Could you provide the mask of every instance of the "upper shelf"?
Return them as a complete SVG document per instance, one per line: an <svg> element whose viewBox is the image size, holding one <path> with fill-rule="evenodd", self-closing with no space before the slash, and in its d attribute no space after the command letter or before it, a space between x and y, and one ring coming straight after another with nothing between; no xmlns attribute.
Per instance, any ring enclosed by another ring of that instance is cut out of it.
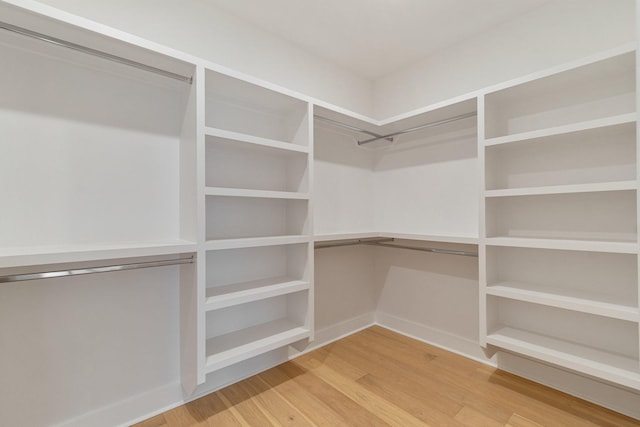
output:
<svg viewBox="0 0 640 427"><path fill-rule="evenodd" d="M205 122L208 127L225 131L229 131L239 135L241 140L280 148L286 144L308 147L310 136L309 104L299 99L220 73L207 69L205 80ZM217 131L209 129L209 134Z"/></svg>
<svg viewBox="0 0 640 427"><path fill-rule="evenodd" d="M490 146L513 143L531 140L542 140L542 138L573 133L602 128L629 123L635 123L637 116L635 112L629 113L580 122L559 126L534 130L526 132L518 133L505 136L485 139L485 146Z"/></svg>
<svg viewBox="0 0 640 427"><path fill-rule="evenodd" d="M529 133L535 137L537 131L547 132L551 128L560 128L550 132L563 132L568 130L564 126L573 126L578 123L598 120L636 112L635 79L635 52L631 51L595 62L488 94L485 99L486 115L486 134L483 136L493 144L523 138L515 135Z"/></svg>
<svg viewBox="0 0 640 427"><path fill-rule="evenodd" d="M148 41L93 22L68 15L42 5L35 4L22 7L21 2L4 2L0 2L0 21L59 40L123 59L120 63L93 56L86 53L41 41L34 42L41 53L54 52L56 57L65 60L77 61L79 57L85 66L108 70L116 74L125 75L144 81L162 82L170 79L125 64L126 61L132 61L147 67L151 67L190 79L196 70L194 64L188 56ZM33 13L30 9L40 9L46 7L48 16ZM1 37L6 37L9 32L0 28ZM26 39L24 35L15 35L12 43L19 38ZM21 6L9 4L16 3Z"/></svg>
<svg viewBox="0 0 640 427"><path fill-rule="evenodd" d="M194 252L196 248L196 242L178 241L161 241L91 244L82 244L28 247L0 248L0 268L66 263L113 259L177 254Z"/></svg>

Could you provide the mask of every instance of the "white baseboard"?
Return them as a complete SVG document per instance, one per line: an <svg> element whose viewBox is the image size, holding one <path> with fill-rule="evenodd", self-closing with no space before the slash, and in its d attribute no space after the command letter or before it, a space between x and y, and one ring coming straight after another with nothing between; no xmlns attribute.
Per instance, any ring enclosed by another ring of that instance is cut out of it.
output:
<svg viewBox="0 0 640 427"><path fill-rule="evenodd" d="M78 417L55 424L54 427L84 427L88 426L97 427L128 426L135 422L140 421L178 406L184 402L183 392L180 382L174 382L166 385L109 405L88 413L82 415ZM147 414L141 417L140 414Z"/></svg>
<svg viewBox="0 0 640 427"><path fill-rule="evenodd" d="M487 358L478 343L478 342L452 334L446 331L430 327L425 325L384 313L377 312L376 315L376 323L380 326L398 333L418 340L443 349L483 363L495 366L495 361Z"/></svg>
<svg viewBox="0 0 640 427"><path fill-rule="evenodd" d="M370 312L338 323L315 331L315 339L301 354L309 352L345 337L351 335L375 324L375 312Z"/></svg>
<svg viewBox="0 0 640 427"><path fill-rule="evenodd" d="M505 352L498 352L498 365L500 369L528 379L596 404L636 419L640 420L640 392L631 390L617 385L612 384L561 368L518 355Z"/></svg>

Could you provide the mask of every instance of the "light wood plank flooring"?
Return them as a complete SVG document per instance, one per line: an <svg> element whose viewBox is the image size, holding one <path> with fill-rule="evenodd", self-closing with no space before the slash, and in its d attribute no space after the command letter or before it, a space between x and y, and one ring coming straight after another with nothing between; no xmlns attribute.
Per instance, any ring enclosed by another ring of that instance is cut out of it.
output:
<svg viewBox="0 0 640 427"><path fill-rule="evenodd" d="M397 426L470 427L609 426L613 427L640 426L640 422L560 392L440 349L400 335L380 327L374 326L284 364L138 424L137 427L236 426Z"/></svg>

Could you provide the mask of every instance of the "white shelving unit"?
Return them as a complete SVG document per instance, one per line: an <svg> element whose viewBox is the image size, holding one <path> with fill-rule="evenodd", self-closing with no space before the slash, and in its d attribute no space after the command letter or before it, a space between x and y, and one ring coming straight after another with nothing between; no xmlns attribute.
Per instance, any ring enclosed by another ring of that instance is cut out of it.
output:
<svg viewBox="0 0 640 427"><path fill-rule="evenodd" d="M0 140L0 191L3 196L3 211L0 226L0 275L69 270L185 258L197 252L196 181L196 81L188 82L197 70L195 65L166 49L155 50L150 44L138 45L113 36L113 32L98 33L4 3L0 7L3 21L27 31L44 35L40 39L4 29L0 31L0 54L5 65L0 70ZM77 277L66 279L39 279L41 285L30 299L35 301L41 293L57 293L62 280L78 289L97 280L106 289L119 289L121 300L134 299L144 283L173 284L180 289L182 329L187 347L191 323L188 298L196 289L195 264L165 267L160 281L156 267L121 273L116 272L102 273L99 278ZM46 43L47 36L121 58L121 62L112 61L60 43ZM71 342L68 348L97 348L103 338L97 330L95 337ZM20 346L11 345L27 367L34 356ZM181 80L152 72L146 66L185 77ZM100 328L103 321L94 320L93 327ZM132 66L127 61L137 62L142 68ZM44 304L41 311L45 317L48 309ZM162 359L165 355L154 354L153 358Z"/></svg>
<svg viewBox="0 0 640 427"><path fill-rule="evenodd" d="M487 94L482 98L480 146L484 166L480 248L481 340L483 345L516 353L634 389L640 389L640 314L638 278L638 201L636 111L635 52L629 49L558 71L525 79Z"/></svg>
<svg viewBox="0 0 640 427"><path fill-rule="evenodd" d="M204 263L201 270L199 299L202 332L198 346L203 356L198 367L199 383L203 382L206 375L267 352L290 345L301 349L313 336L313 260L311 240L311 107L308 103L254 84L211 70L204 70L203 119L200 126L202 160L200 164L202 181L200 189L203 224L200 238Z"/></svg>

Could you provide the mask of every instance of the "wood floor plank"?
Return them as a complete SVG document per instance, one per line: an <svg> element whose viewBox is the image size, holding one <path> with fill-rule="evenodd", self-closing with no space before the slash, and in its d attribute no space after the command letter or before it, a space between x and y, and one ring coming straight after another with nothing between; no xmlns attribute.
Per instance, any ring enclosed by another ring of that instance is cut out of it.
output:
<svg viewBox="0 0 640 427"><path fill-rule="evenodd" d="M381 417L355 402L344 393L334 387L315 374L310 373L296 365L295 361L280 365L284 372L291 376L292 379L312 394L314 398L321 400L339 414L344 419L348 421L347 425L366 426L390 426Z"/></svg>
<svg viewBox="0 0 640 427"><path fill-rule="evenodd" d="M640 421L622 415L533 382L376 326L357 333L250 378L140 423L136 427L278 426L325 427L348 426L364 427L429 425L436 427L640 427Z"/></svg>
<svg viewBox="0 0 640 427"><path fill-rule="evenodd" d="M358 366L367 371L369 376L386 383L395 390L411 395L416 396L422 400L429 403L433 409L440 411L453 417L463 407L459 402L466 395L459 391L449 392L447 386L433 381L419 381L415 371L398 363L376 354L372 351L364 352L357 350L352 346L347 347L335 345L331 350L331 356L325 357L325 363L334 366L335 359L341 359L354 366ZM454 398L449 397L454 394Z"/></svg>
<svg viewBox="0 0 640 427"><path fill-rule="evenodd" d="M502 427L505 425L482 413L477 411L470 407L464 406L458 413L454 418L458 421L469 427Z"/></svg>
<svg viewBox="0 0 640 427"><path fill-rule="evenodd" d="M345 418L324 402L318 399L313 395L283 372L278 367L258 374L258 377L271 387L285 399L289 403L294 406L317 426L328 427L343 425L348 425L348 418Z"/></svg>
<svg viewBox="0 0 640 427"><path fill-rule="evenodd" d="M310 427L314 425L301 412L288 402L265 382L256 376L248 379L239 383L240 387L244 388L259 408L264 412L269 414L271 419L275 420L279 425L286 426Z"/></svg>
<svg viewBox="0 0 640 427"><path fill-rule="evenodd" d="M368 390L387 400L416 418L428 424L439 427L464 427L464 425L454 419L450 416L436 409L430 404L430 400L422 398L402 392L392 385L390 387L388 381L378 379L371 375L367 375L357 380L357 382Z"/></svg>
<svg viewBox="0 0 640 427"><path fill-rule="evenodd" d="M386 422L392 426L413 427L423 427L429 425L402 410L392 403L369 391L357 383L347 377L319 362L315 363L308 363L304 365L318 377L346 395L360 406L375 414Z"/></svg>
<svg viewBox="0 0 640 427"><path fill-rule="evenodd" d="M160 414L160 415L150 418L136 425L139 427L167 427L166 420L163 414Z"/></svg>
<svg viewBox="0 0 640 427"><path fill-rule="evenodd" d="M505 427L545 427L523 417L518 414L513 414L508 421Z"/></svg>
<svg viewBox="0 0 640 427"><path fill-rule="evenodd" d="M215 392L180 407L183 411L176 410L167 412L167 426L206 426L221 425L233 427L240 427L244 425L242 421L237 418L237 414L234 408L230 408L222 399L219 392Z"/></svg>
<svg viewBox="0 0 640 427"><path fill-rule="evenodd" d="M227 406L236 410L238 413L234 415L241 424L249 426L272 425L276 425L271 416L260 408L256 401L253 400L251 395L238 383L224 389L220 391L220 397Z"/></svg>

